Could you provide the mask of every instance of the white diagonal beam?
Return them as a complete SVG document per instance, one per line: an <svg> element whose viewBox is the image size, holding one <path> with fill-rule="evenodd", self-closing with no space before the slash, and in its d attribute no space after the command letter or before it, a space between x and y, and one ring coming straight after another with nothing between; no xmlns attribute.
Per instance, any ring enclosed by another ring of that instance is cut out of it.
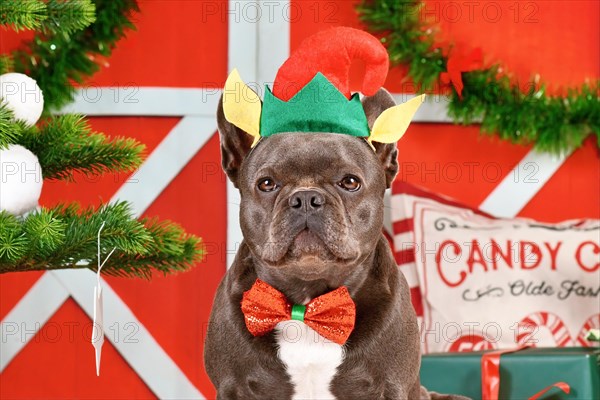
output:
<svg viewBox="0 0 600 400"><path fill-rule="evenodd" d="M111 201L121 200L130 202L133 207L133 211L136 216L140 216L154 201L213 135L216 131L216 123L213 117L188 116L181 119L169 133L166 137L148 157L138 171L124 183L114 195Z"/></svg>
<svg viewBox="0 0 600 400"><path fill-rule="evenodd" d="M1 341L0 346L0 374L20 351L35 335L41 328L69 297L69 293L67 289L49 274L45 273L41 276L4 318L0 324Z"/></svg>
<svg viewBox="0 0 600 400"><path fill-rule="evenodd" d="M572 152L569 152L559 156L545 153L541 153L535 150L531 150L518 164L494 189L481 204L479 208L483 211L498 217L512 218L518 214L540 190L563 164Z"/></svg>

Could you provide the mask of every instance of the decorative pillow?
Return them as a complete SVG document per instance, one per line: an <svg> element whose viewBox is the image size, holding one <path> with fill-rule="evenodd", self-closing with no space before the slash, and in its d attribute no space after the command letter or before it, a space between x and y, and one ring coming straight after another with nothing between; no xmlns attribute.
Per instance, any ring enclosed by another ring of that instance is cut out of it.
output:
<svg viewBox="0 0 600 400"><path fill-rule="evenodd" d="M422 339L425 352L456 351L513 348L519 345L542 346L582 346L591 345L583 338L588 330L600 326L600 220L567 221L557 224L546 224L527 219L497 219L478 211L463 207L446 198L433 196L410 186L404 186L402 194L392 196L396 254L401 268L411 284L414 295L420 289L422 301L415 306L422 309Z"/></svg>
<svg viewBox="0 0 600 400"><path fill-rule="evenodd" d="M476 209L469 208L458 203L447 197L427 191L402 181L397 180L393 182L391 204L392 214L391 212L393 235L393 248L396 261L407 280L411 291L411 299L420 323L423 315L423 309L414 253L413 205L416 200L425 201L430 201L434 204L443 204L468 209L481 215L491 216Z"/></svg>

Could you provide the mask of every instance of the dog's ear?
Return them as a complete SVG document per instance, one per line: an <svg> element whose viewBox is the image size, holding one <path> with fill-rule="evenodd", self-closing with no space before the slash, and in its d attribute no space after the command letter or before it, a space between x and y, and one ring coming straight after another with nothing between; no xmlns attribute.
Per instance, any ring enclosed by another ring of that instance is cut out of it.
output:
<svg viewBox="0 0 600 400"><path fill-rule="evenodd" d="M247 133L230 122L226 119L223 107L223 96L218 103L217 115L218 129L220 137L221 149L222 167L225 172L236 188L238 187L238 175L239 169L244 158L248 154L253 142L253 136Z"/></svg>
<svg viewBox="0 0 600 400"><path fill-rule="evenodd" d="M394 106L395 102L389 92L381 87L375 95L364 97L362 101L363 108L367 117L369 128L372 129L375 122L382 112ZM371 142L381 162L385 172L386 180L386 187L390 187L398 171L398 166L397 157L398 153L396 143L387 143Z"/></svg>

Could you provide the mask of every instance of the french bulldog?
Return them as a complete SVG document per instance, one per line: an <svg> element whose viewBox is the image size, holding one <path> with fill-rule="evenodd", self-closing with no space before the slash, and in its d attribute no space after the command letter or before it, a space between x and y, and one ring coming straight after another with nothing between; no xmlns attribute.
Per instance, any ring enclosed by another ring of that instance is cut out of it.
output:
<svg viewBox="0 0 600 400"><path fill-rule="evenodd" d="M263 138L251 149L252 137L226 120L220 101L217 115L224 172L241 193L240 223L244 238L232 266L227 272L216 293L205 343L204 357L206 370L217 391L217 400L347 399L460 399L460 396L442 396L422 389L419 378L420 358L420 336L406 281L398 269L386 238L382 235L384 192L390 186L398 170L396 144L370 144L362 138L342 134L289 132ZM326 340L300 321L281 322L270 334L254 337L246 327L241 305L244 293L250 289L258 278L284 294L290 303L301 304L341 287L346 287L356 307L355 325L345 345ZM375 95L363 99L362 104L370 126L383 111L395 104L390 94L381 88Z"/></svg>

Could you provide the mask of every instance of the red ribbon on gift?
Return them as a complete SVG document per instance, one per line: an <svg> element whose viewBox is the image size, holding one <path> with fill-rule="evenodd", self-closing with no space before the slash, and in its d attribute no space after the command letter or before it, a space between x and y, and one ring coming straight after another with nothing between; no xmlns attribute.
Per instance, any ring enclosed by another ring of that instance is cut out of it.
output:
<svg viewBox="0 0 600 400"><path fill-rule="evenodd" d="M547 392L551 389L555 387L560 389L564 392L568 394L570 393L570 387L567 383L563 382L557 382L547 387L529 398L529 400L536 400L538 399Z"/></svg>
<svg viewBox="0 0 600 400"><path fill-rule="evenodd" d="M500 375L499 367L500 361L500 355L519 351L529 346L523 346L515 349L502 350L485 353L481 359L482 383L482 400L497 400L499 395Z"/></svg>
<svg viewBox="0 0 600 400"><path fill-rule="evenodd" d="M500 376L500 372L499 367L501 354L504 354L516 352L524 349L530 346L522 346L517 348L490 352L484 354L481 359L482 381L482 400L499 400ZM545 388L528 399L531 400L536 400L554 387L556 387L562 390L566 393L570 393L570 386L564 382L557 382Z"/></svg>

